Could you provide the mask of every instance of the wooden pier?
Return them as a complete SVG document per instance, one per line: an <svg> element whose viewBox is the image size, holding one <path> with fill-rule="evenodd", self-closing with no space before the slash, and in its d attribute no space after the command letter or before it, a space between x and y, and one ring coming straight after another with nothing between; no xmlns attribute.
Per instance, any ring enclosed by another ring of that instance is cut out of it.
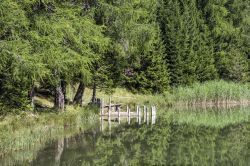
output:
<svg viewBox="0 0 250 166"><path fill-rule="evenodd" d="M137 106L139 105L132 107L128 105L114 104L111 101L111 96L109 99L109 103L105 105L103 98L100 102L100 115L102 120L107 118L110 123L111 119L117 118L119 123L120 123L121 118L127 118L128 123L130 124L131 118L137 118L137 122L140 124L143 122L149 124L149 123L154 124L155 124L156 114L156 106Z"/></svg>

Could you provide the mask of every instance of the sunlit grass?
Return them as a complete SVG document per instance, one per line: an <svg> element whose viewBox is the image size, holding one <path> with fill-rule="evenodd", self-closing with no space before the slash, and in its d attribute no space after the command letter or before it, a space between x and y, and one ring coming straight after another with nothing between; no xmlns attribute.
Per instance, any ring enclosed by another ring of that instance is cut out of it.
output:
<svg viewBox="0 0 250 166"><path fill-rule="evenodd" d="M238 124L246 122L249 122L250 118L250 112L249 107L235 107L233 108L213 108L201 109L195 108L191 109L179 108L177 109L161 110L160 114L163 115L159 118L166 118L171 119L174 123L181 124L186 124L190 125L203 126L221 128L225 127L225 126Z"/></svg>
<svg viewBox="0 0 250 166"><path fill-rule="evenodd" d="M190 106L229 105L241 105L250 103L250 85L238 83L228 82L220 80L221 81L211 81L203 83L196 83L190 86L180 86L169 90L161 94L147 94L133 93L123 88L118 88L114 89L112 94L105 93L105 91L97 90L97 98L103 99L105 104L109 103L109 99L111 96L112 103L118 103L126 105L155 105L159 107L180 106ZM92 94L92 89L86 88L84 93L83 100L83 104L87 105L91 102ZM77 90L77 85L73 86L67 86L67 98L72 102L75 94ZM44 106L53 107L53 101L47 100L41 97L36 97L36 102Z"/></svg>
<svg viewBox="0 0 250 166"><path fill-rule="evenodd" d="M0 158L3 157L10 156L14 153L16 157L20 156L20 161L21 158L26 159L32 159L34 155L38 152L38 150L45 146L48 141L52 141L64 137L68 137L79 132L79 127L81 130L85 130L96 124L98 121L97 115L93 111L89 111L85 109L78 107L74 107L68 106L67 111L60 113L52 112L48 113L23 113L15 116L11 115L5 116L3 120L0 123ZM26 152L30 152L29 155L25 156L22 155L23 151ZM14 160L19 160L18 158ZM30 158L26 157L30 156Z"/></svg>
<svg viewBox="0 0 250 166"><path fill-rule="evenodd" d="M174 103L182 103L187 105L191 105L207 103L218 104L247 104L250 99L250 89L248 84L242 84L230 82L220 81L209 81L211 82L201 83L197 83L191 86L185 87L179 87L173 90L172 94Z"/></svg>
<svg viewBox="0 0 250 166"><path fill-rule="evenodd" d="M45 97L39 96L35 96L34 101L35 99L35 103L41 106L49 108L52 108L54 105L53 101L50 101L52 100Z"/></svg>
<svg viewBox="0 0 250 166"><path fill-rule="evenodd" d="M181 86L173 89L162 94L135 94L130 92L125 89L119 88L115 89L113 94L107 94L101 91L97 91L97 97L105 100L105 104L109 102L109 97L111 96L113 102L125 104L151 105L155 105L163 107L173 106L180 105L186 106L213 105L238 105L249 104L250 98L250 88L249 84L244 84L222 81L208 81L210 82L192 84L192 86L187 86L183 87ZM92 93L92 89L86 89L84 97L85 104L89 103L91 99Z"/></svg>

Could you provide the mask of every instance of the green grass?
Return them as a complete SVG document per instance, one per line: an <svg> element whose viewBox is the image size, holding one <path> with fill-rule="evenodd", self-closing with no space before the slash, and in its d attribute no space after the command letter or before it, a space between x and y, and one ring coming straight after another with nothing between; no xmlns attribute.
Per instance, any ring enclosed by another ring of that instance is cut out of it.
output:
<svg viewBox="0 0 250 166"><path fill-rule="evenodd" d="M201 108L194 108L190 109L182 108L177 108L166 110L167 109L160 110L160 112L161 116L159 118L171 119L172 122L178 124L185 124L199 126L213 127L218 128L222 128L229 125L234 125L242 123L249 123L250 115L249 107L235 107L231 108L209 108L205 109Z"/></svg>
<svg viewBox="0 0 250 166"><path fill-rule="evenodd" d="M241 105L245 105L250 103L250 85L238 83L228 82L220 80L221 81L211 81L203 83L196 83L190 86L182 86L175 88L170 89L172 90L167 91L162 94L137 94L130 92L126 89L118 88L114 89L114 93L108 94L102 91L97 91L97 98L103 99L106 104L109 102L109 98L111 95L113 103L120 103L126 105L155 105L159 107L182 106L205 106L203 107L212 106L223 106L230 105L228 106ZM42 97L36 97L36 102L40 105L50 108L54 107L53 106L53 101ZM84 105L88 105L91 100L92 94L92 89L86 88L83 99ZM73 87L68 86L67 91L67 98L72 101L77 89Z"/></svg>
<svg viewBox="0 0 250 166"><path fill-rule="evenodd" d="M0 158L4 156L4 158L12 155L16 157L21 156L20 158L14 160L30 159L34 158L34 157L41 148L45 146L47 142L59 139L59 138L68 137L79 132L79 127L82 130L86 130L90 128L98 122L98 118L96 114L92 111L87 110L79 107L78 108L68 107L66 112L58 113L54 112L38 113L25 112L18 115L9 115L4 117L0 122ZM22 152L29 153L23 156Z"/></svg>
<svg viewBox="0 0 250 166"><path fill-rule="evenodd" d="M225 106L227 108L228 104L241 105L247 104L250 100L250 88L249 84L239 84L222 81L210 81L202 84L198 83L191 86L176 88L162 94L152 95L138 94L134 94L124 89L119 88L115 89L112 95L112 102L117 103L133 105L156 105L159 110L163 111L162 116L163 117L169 116L175 123L185 123L195 125L200 125L218 127L223 127L231 124L235 124L249 121L250 114L247 109L220 109L214 110L209 108L207 109L198 109L190 111L190 106L194 106L193 109L198 106L216 105ZM40 105L44 106L48 109L43 109L39 112L23 112L17 115L8 114L7 116L1 117L0 126L0 158L3 157L7 162L16 161L28 161L32 159L37 155L38 151L44 147L50 141L56 140L63 137L69 137L79 132L79 128L86 130L97 123L98 123L98 110L93 107L76 107L69 105L66 106L66 111L59 113L51 109L53 106L53 101L42 97L36 97L36 102ZM86 89L84 96L84 104L87 105L91 98L92 93L91 89ZM100 91L99 90L96 97L101 98L107 103L109 99L110 95ZM68 96L71 100L75 91L69 88L68 89ZM189 109L182 109L187 105ZM176 109L170 108L168 107L172 106ZM15 156L14 158L10 156Z"/></svg>
<svg viewBox="0 0 250 166"><path fill-rule="evenodd" d="M149 105L157 105L158 107L181 106L215 106L232 105L230 106L239 105L244 105L249 104L250 98L250 84L245 84L237 83L222 81L211 81L203 83L196 83L191 86L183 86L171 89L170 91L166 91L165 93L152 95L153 94L144 95L146 94L134 94L124 89L119 88L115 89L113 94L109 95L102 92L98 91L97 96L98 98L102 98L107 104L111 95L112 101L116 103L128 104ZM84 95L84 100L86 105L90 101L92 93L91 89L87 89Z"/></svg>
<svg viewBox="0 0 250 166"><path fill-rule="evenodd" d="M248 104L248 103L250 99L250 89L249 84L242 84L230 82L220 81L211 81L201 84L202 83L197 83L191 86L185 87L180 87L173 90L172 95L173 103L178 104L190 105L194 105L211 104L221 105L228 104Z"/></svg>
<svg viewBox="0 0 250 166"><path fill-rule="evenodd" d="M243 122L248 122L250 115L247 109L236 110L234 109L219 109L215 110L209 109L202 109L190 110L191 105L193 109L198 106L222 106L226 108L229 105L244 105L249 103L250 99L250 88L249 84L243 84L221 81L212 81L204 83L197 83L191 86L181 87L175 88L162 94L158 94L154 95L150 94L135 94L120 88L115 89L112 95L107 94L99 90L96 97L104 99L107 104L111 95L113 103L120 103L124 105L156 105L158 109L164 112L161 116L168 116L178 123L186 123L196 125L200 125L218 127L223 127L230 124L235 124ZM66 112L58 113L52 109L53 105L53 101L42 97L36 97L35 99L38 104L48 109L43 109L38 112L33 112L25 111L18 114L8 114L5 116L0 117L0 158L4 156L4 158L7 162L16 161L28 161L32 159L37 155L38 151L44 147L50 141L56 140L63 137L69 137L79 132L79 128L86 130L98 122L98 110L93 107L75 107L71 105L66 105ZM84 96L84 104L87 105L91 99L92 91L91 89L86 89ZM68 96L72 101L76 89L68 87ZM183 109L183 106L188 106L188 110ZM177 109L168 109L171 106ZM15 156L14 158L10 156Z"/></svg>

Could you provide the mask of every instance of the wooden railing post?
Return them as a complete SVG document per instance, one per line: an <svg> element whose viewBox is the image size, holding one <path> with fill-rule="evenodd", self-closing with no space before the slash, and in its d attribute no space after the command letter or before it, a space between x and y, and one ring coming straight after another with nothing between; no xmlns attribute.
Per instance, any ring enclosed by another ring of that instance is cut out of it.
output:
<svg viewBox="0 0 250 166"><path fill-rule="evenodd" d="M103 116L103 104L104 106L103 102L104 104L104 99L101 99L100 104L100 115Z"/></svg>
<svg viewBox="0 0 250 166"><path fill-rule="evenodd" d="M109 98L109 102L108 115L110 118L111 106L111 95Z"/></svg>
<svg viewBox="0 0 250 166"><path fill-rule="evenodd" d="M139 106L138 111L138 123L141 124L141 108Z"/></svg>
<svg viewBox="0 0 250 166"><path fill-rule="evenodd" d="M120 107L117 108L118 114L118 119L120 116Z"/></svg>
<svg viewBox="0 0 250 166"><path fill-rule="evenodd" d="M130 124L130 119L131 121L130 117L131 119L130 115L130 111L131 111L129 107L128 109L128 113L127 111L128 115L128 124Z"/></svg>
<svg viewBox="0 0 250 166"><path fill-rule="evenodd" d="M152 110L151 123L154 124L155 124L156 114L156 106L152 106Z"/></svg>
<svg viewBox="0 0 250 166"><path fill-rule="evenodd" d="M147 107L146 109L146 118L147 126L149 123L149 111Z"/></svg>

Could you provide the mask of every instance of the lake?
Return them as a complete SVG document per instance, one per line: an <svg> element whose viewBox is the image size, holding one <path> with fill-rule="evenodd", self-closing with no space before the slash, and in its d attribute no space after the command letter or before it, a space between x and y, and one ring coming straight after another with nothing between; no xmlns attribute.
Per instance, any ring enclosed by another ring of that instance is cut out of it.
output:
<svg viewBox="0 0 250 166"><path fill-rule="evenodd" d="M70 166L83 166L102 165L111 166L115 165L119 166L156 165L216 165L220 166L227 165L248 166L250 162L250 108L210 109L160 109L152 123L151 117L148 123L144 121L144 116L140 120L136 118L131 119L129 123L127 118L123 119L118 124L118 119L110 119L110 121L105 119L96 119L96 123L87 130L83 130L79 127L70 129L64 128L62 133L59 138L48 139L48 137L44 135L45 143L41 145L31 145L27 149L11 153L4 157L0 158L0 166L11 165L57 166L55 165ZM72 133L64 130L75 130ZM43 140L42 135L40 138L35 138Z"/></svg>

